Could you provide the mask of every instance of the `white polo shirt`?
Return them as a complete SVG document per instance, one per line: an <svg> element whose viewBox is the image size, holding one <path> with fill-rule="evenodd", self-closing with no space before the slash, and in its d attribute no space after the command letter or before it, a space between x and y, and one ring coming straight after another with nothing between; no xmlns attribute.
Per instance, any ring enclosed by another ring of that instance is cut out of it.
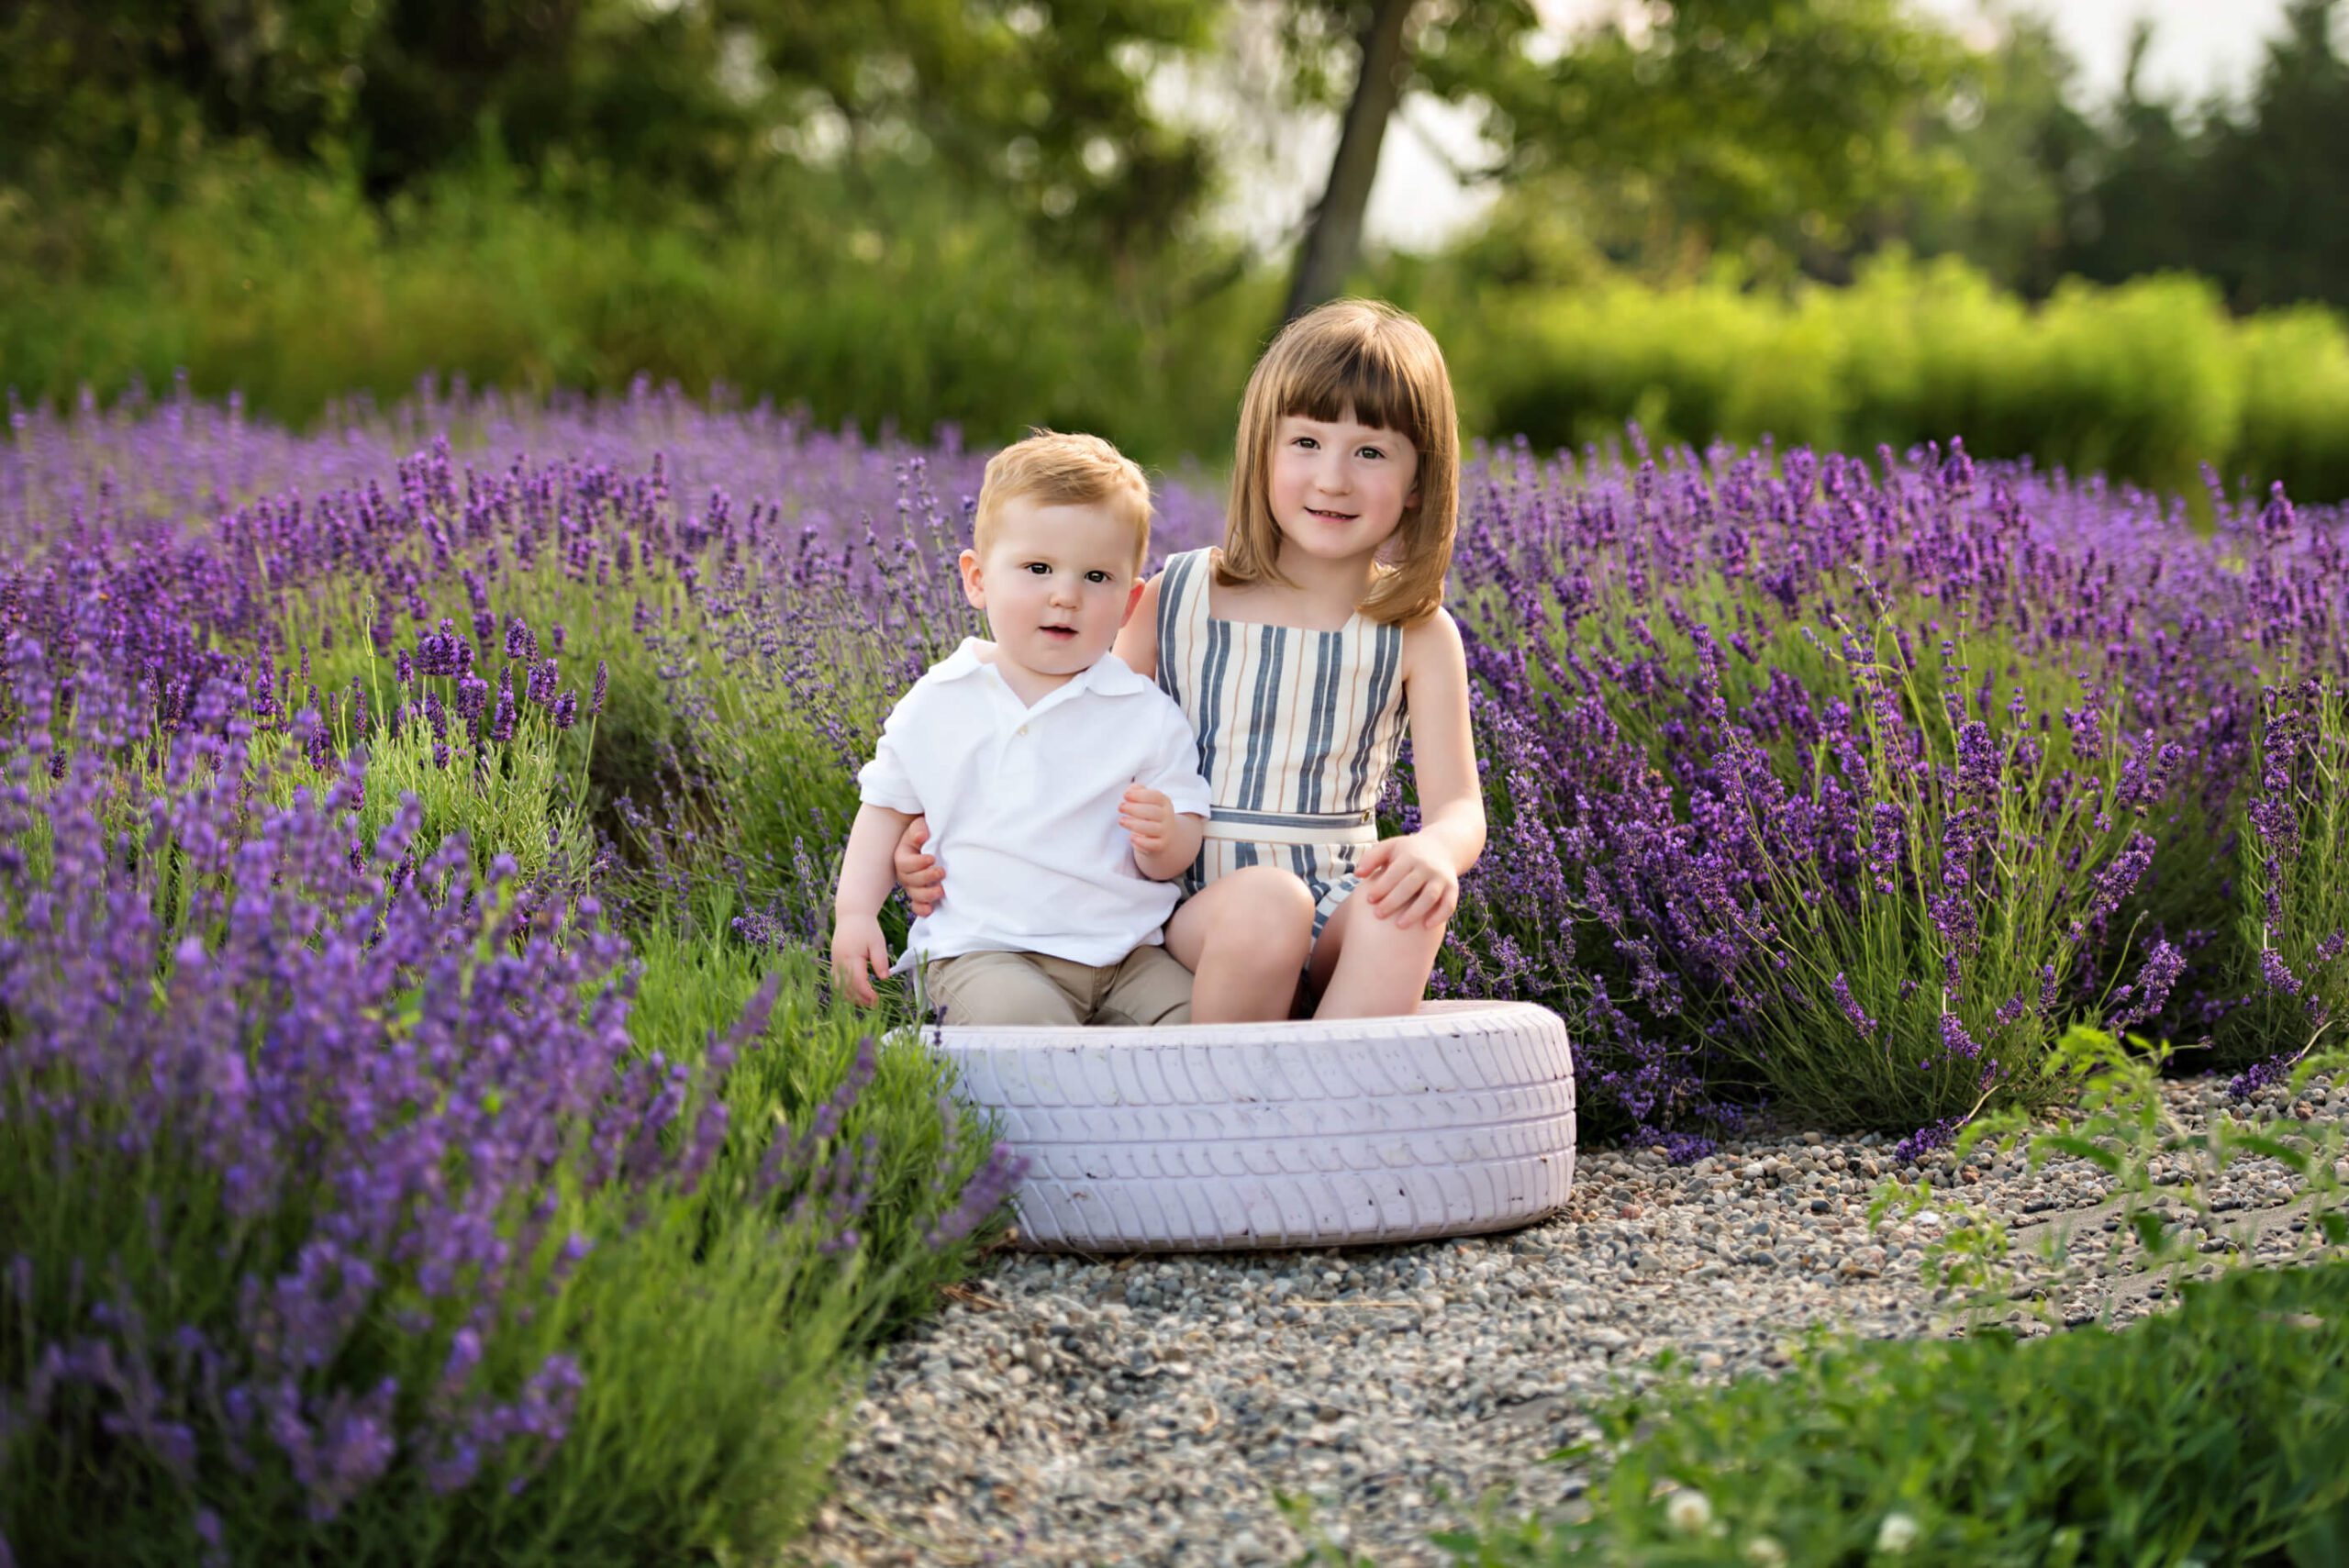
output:
<svg viewBox="0 0 2349 1568"><path fill-rule="evenodd" d="M1119 817L1119 798L1135 781L1166 794L1179 814L1207 817L1210 790L1197 771L1197 742L1179 706L1112 653L1028 706L977 652L990 645L968 638L955 652L925 673L887 717L873 760L857 775L863 803L928 817L929 845L946 874L945 897L930 916L916 920L894 972L904 973L916 962L990 950L1035 952L1093 965L1116 963L1139 946L1156 944L1178 897L1176 884L1142 876Z"/></svg>

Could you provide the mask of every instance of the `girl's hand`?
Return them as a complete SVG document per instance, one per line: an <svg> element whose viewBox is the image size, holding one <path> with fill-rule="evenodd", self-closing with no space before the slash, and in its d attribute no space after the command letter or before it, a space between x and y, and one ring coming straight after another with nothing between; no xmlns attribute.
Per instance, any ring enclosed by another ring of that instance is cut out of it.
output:
<svg viewBox="0 0 2349 1568"><path fill-rule="evenodd" d="M1149 856L1163 852L1170 842L1176 814L1167 795L1135 782L1124 793L1119 805L1119 824L1127 830L1138 856Z"/></svg>
<svg viewBox="0 0 2349 1568"><path fill-rule="evenodd" d="M942 900L944 873L933 856L921 852L930 834L925 816L913 816L900 837L892 856L892 867L898 884L905 891L917 917L930 916Z"/></svg>
<svg viewBox="0 0 2349 1568"><path fill-rule="evenodd" d="M1381 840L1365 851L1356 865L1363 895L1369 899L1373 914L1404 929L1446 922L1455 909L1458 898L1458 873L1441 848L1417 834Z"/></svg>
<svg viewBox="0 0 2349 1568"><path fill-rule="evenodd" d="M831 942L830 960L835 984L862 1006L872 1006L878 1001L873 981L887 977L891 962L885 939L877 917L865 916L837 918Z"/></svg>

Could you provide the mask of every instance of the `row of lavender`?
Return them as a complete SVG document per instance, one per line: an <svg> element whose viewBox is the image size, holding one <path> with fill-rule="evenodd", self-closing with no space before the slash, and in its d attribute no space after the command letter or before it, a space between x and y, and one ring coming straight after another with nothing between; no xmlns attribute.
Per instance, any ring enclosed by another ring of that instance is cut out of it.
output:
<svg viewBox="0 0 2349 1568"><path fill-rule="evenodd" d="M1820 1124L1901 1129L1928 1147L1987 1103L2061 1098L2049 1048L2072 1020L2177 1040L2183 1063L2263 1076L2336 1036L2349 1003L2349 508L2295 508L2280 491L2239 503L2213 491L2214 530L2190 527L2184 503L1971 460L1959 443L1903 457L1714 452L1570 470L1516 451L1478 475L1461 551L1497 835L1452 942L1451 984L1558 996L1580 1018L1599 1100L1641 1130L1687 1148L1761 1097Z"/></svg>
<svg viewBox="0 0 2349 1568"><path fill-rule="evenodd" d="M812 964L857 764L896 691L974 625L951 580L979 457L816 431L774 410L713 411L645 388L625 400L532 408L451 393L298 438L183 396L61 417L19 409L0 467L9 809L0 996L10 1236L0 1289L0 1518L75 1520L75 1476L131 1477L196 1548L260 1539L290 1496L306 1528L415 1546L416 1520L593 1558L642 1496L696 1498L691 1536L752 1540L805 1494L740 1479L821 1451L728 1389L816 1389L830 1361L953 1270L1005 1172L916 1052L862 1057ZM2341 512L2217 500L2218 530L2198 534L2176 506L1932 452L1867 462L1793 452L1542 463L1518 450L1474 469L1453 597L1468 635L1495 841L1464 894L1439 984L1558 1005L1574 1018L1598 1124L1691 1147L1757 1103L1932 1137L1990 1099L2054 1097L2047 1047L2079 1017L2198 1041L2238 1069L2302 1051L2349 1007L2349 717L2343 705L2349 528ZM740 1421L659 1426L698 1385L662 1363L676 1296L729 1350L688 1358ZM1212 539L1218 510L1196 484L1163 488L1162 550ZM773 1016L741 1021L768 979Z"/></svg>
<svg viewBox="0 0 2349 1568"><path fill-rule="evenodd" d="M1561 1002L1582 1019L1598 1100L1654 1132L1735 1104L1742 1078L1821 1118L1918 1127L1999 1094L2031 1094L2044 1040L2076 1014L2213 1044L2210 1059L2238 1068L2302 1046L2339 1013L2343 914L2324 889L2338 853L2345 541L2342 510L2214 497L2215 532L2189 527L2181 503L1974 463L1957 449L1906 461L1716 453L1567 467L1508 451L1473 475L1453 597L1469 631L1499 848L1473 883L1444 983ZM811 933L854 768L891 694L972 625L949 570L979 461L952 443L927 453L813 431L769 409L718 414L644 387L624 402L529 408L455 392L303 440L191 400L18 419L16 513L76 569L153 610L137 624L253 652L245 700L265 722L295 688L343 694L340 723L313 726L318 757L383 717L378 763L427 798L427 836L491 817L503 847L536 870L555 848L584 860L600 827L674 903L714 863L751 900L748 925L766 938ZM1195 484L1163 488L1162 548L1213 538L1215 511ZM436 427L479 444L462 473L444 446L404 462L395 454ZM139 655L189 680L195 662L146 646Z"/></svg>
<svg viewBox="0 0 2349 1568"><path fill-rule="evenodd" d="M819 1492L857 1353L966 1268L1016 1170L918 1048L875 1042L827 1003L813 958L729 936L733 880L627 877L596 838L591 757L632 755L608 728L657 702L662 682L633 619L657 588L690 595L696 522L647 533L592 571L521 521L540 500L651 518L668 510L659 475L567 468L567 502L529 480L483 510L444 458L403 464L374 437L301 442L181 401L146 417L20 421L0 466L11 570L0 592L0 1562L589 1562L772 1557ZM575 617L522 613L513 599L536 568L565 585ZM698 765L655 727L642 795ZM795 502L813 512L828 484L811 439Z"/></svg>

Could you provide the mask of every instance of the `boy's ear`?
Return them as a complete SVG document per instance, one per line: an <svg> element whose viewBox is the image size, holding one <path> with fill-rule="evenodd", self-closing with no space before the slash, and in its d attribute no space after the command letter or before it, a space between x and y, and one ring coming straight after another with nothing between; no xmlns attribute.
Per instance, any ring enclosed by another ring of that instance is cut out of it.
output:
<svg viewBox="0 0 2349 1568"><path fill-rule="evenodd" d="M966 600L974 608L985 609L985 595L981 563L974 550L966 548L960 553L958 564Z"/></svg>
<svg viewBox="0 0 2349 1568"><path fill-rule="evenodd" d="M1137 581L1130 590L1129 596L1120 617L1120 628L1130 622L1147 585L1144 582Z"/></svg>

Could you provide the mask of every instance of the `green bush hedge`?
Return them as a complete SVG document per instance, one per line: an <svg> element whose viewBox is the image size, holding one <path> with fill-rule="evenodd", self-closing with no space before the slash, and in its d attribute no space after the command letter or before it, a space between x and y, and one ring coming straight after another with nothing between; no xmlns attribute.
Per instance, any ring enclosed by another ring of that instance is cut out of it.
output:
<svg viewBox="0 0 2349 1568"><path fill-rule="evenodd" d="M1716 284L1664 292L1625 278L1580 291L1479 295L1469 308L1431 298L1425 307L1492 431L1527 433L1539 446L1606 442L1634 418L1657 440L1701 445L1717 437L1856 452L1962 434L1976 455L2029 456L2081 473L2099 471L2174 490L2193 491L2205 461L2229 481L2282 481L2302 499L2349 496L2349 332L2332 313L2310 307L2232 320L2206 280L2165 274L2108 288L2073 283L2033 308L1953 258L1920 264L1893 256L1867 268L1851 288L1809 287L1787 297Z"/></svg>
<svg viewBox="0 0 2349 1568"><path fill-rule="evenodd" d="M1275 321L1286 273L1175 236L1156 254L1116 263L1062 252L982 196L907 185L877 190L818 174L737 198L724 212L636 198L558 199L526 192L494 169L377 208L337 178L221 152L162 188L81 195L0 189L0 385L29 398L112 397L137 378L159 387L184 367L199 395L242 390L250 407L299 424L356 391L393 400L432 372L529 391L621 389L639 374L806 405L819 423L895 424L918 438L950 421L984 444L1041 423L1099 430L1150 462L1224 461L1246 372ZM2231 481L2282 479L2303 500L2349 496L2349 328L2318 307L2231 319L2210 283L2170 275L2109 288L2073 284L2033 308L1954 260L1880 259L1852 286L1770 295L1717 284L1665 291L1620 278L1586 288L1499 291L1440 258L1376 261L1353 281L1420 310L1452 355L1468 430L1561 445L1611 439L1632 418L1661 440L1758 439L1856 451L1963 434L1976 456L2021 455L2196 494L2203 461Z"/></svg>

